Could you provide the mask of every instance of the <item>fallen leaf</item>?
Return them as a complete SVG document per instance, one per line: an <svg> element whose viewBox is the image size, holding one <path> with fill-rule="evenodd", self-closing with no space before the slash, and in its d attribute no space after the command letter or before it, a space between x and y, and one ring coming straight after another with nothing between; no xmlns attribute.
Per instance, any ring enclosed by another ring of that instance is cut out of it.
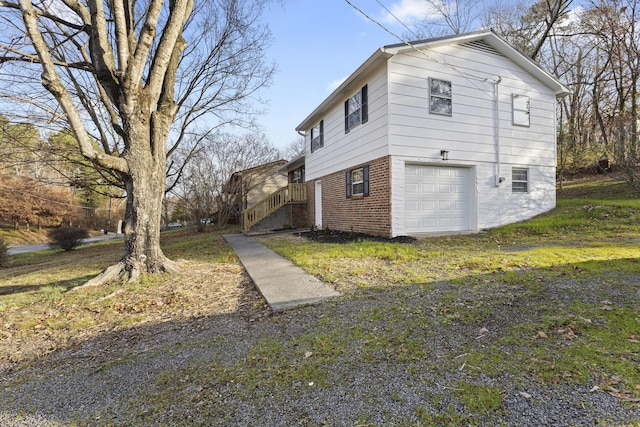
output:
<svg viewBox="0 0 640 427"><path fill-rule="evenodd" d="M313 353L309 351L306 351L304 357L307 358L311 356L312 356Z"/></svg>
<svg viewBox="0 0 640 427"><path fill-rule="evenodd" d="M539 331L537 334L532 337L532 339L548 339L548 335L542 331Z"/></svg>
<svg viewBox="0 0 640 427"><path fill-rule="evenodd" d="M479 332L481 334L485 334L489 332L487 328L485 327L484 327L480 329Z"/></svg>
<svg viewBox="0 0 640 427"><path fill-rule="evenodd" d="M519 395L524 398L527 399L533 398L532 397L532 395L526 392L519 392Z"/></svg>
<svg viewBox="0 0 640 427"><path fill-rule="evenodd" d="M576 335L571 328L567 328L561 332L563 339L567 340L571 340L577 337L576 336Z"/></svg>

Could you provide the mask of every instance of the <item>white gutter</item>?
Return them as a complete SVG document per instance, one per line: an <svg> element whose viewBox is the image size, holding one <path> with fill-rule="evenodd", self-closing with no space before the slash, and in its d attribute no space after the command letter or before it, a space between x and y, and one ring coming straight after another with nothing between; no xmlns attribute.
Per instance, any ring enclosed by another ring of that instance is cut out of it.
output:
<svg viewBox="0 0 640 427"><path fill-rule="evenodd" d="M496 155L496 165L495 186L499 187L504 180L501 176L501 166L500 143L500 124L499 101L499 84L501 83L502 79L499 75L494 83L495 103L495 119L494 132Z"/></svg>

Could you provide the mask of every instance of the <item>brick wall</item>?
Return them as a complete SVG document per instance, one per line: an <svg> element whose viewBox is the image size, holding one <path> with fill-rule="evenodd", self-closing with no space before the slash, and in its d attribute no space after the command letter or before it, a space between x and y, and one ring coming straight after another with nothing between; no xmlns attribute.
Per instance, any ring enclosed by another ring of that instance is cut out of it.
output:
<svg viewBox="0 0 640 427"><path fill-rule="evenodd" d="M369 196L358 196L346 197L346 184L345 177L347 169L321 178L322 184L322 227L347 232L351 231L375 235L391 237L391 183L390 160L388 156L362 164L353 166L349 171L369 164ZM315 224L315 181L307 182L307 191L308 203L307 216L309 224Z"/></svg>
<svg viewBox="0 0 640 427"><path fill-rule="evenodd" d="M288 205L291 210L291 228L306 228L308 223L307 222L307 205L303 203L293 203Z"/></svg>

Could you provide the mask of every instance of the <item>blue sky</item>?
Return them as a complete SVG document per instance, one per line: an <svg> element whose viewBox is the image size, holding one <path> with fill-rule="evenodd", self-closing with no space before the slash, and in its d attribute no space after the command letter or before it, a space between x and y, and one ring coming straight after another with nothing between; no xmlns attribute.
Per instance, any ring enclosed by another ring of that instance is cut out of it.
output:
<svg viewBox="0 0 640 427"><path fill-rule="evenodd" d="M270 26L274 39L272 46L265 54L266 58L276 62L278 70L270 87L262 90L260 96L269 102L267 114L259 119L267 137L275 147L285 147L297 138L295 127L347 77L379 47L400 42L396 38L352 8L345 0L289 0L283 6L273 5L262 19ZM402 35L408 32L398 22L391 19L379 3L373 0L349 0L356 6L397 34ZM419 0L379 0L404 22L409 23L424 9L424 3Z"/></svg>

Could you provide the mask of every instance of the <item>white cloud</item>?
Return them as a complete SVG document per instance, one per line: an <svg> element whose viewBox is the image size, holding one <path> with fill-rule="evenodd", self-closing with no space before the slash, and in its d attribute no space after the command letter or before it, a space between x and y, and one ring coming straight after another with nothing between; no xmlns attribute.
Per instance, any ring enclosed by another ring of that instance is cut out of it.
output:
<svg viewBox="0 0 640 427"><path fill-rule="evenodd" d="M388 11L384 10L382 13L381 20L388 24L399 24L398 20L407 26L411 26L417 21L421 21L429 17L432 17L437 14L433 7L426 0L400 0L387 7Z"/></svg>
<svg viewBox="0 0 640 427"><path fill-rule="evenodd" d="M347 76L345 76L330 83L327 87L327 92L330 93L332 92L340 86L347 78Z"/></svg>

